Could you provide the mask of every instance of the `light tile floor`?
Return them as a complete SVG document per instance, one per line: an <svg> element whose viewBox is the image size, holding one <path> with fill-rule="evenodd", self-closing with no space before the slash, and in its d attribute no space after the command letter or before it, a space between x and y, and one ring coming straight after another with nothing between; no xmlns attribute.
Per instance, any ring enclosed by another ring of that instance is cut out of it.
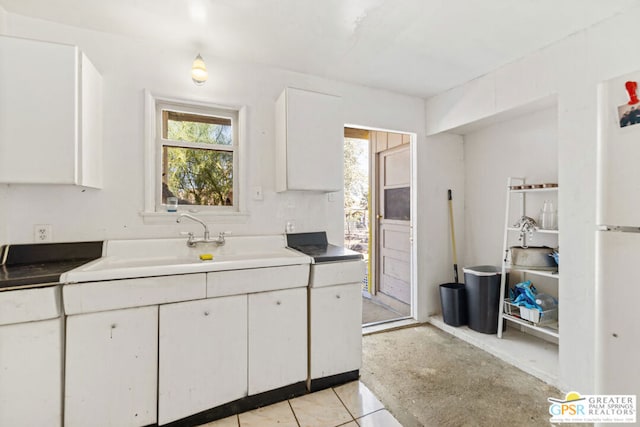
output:
<svg viewBox="0 0 640 427"><path fill-rule="evenodd" d="M205 424L199 427L348 427L402 427L400 423L386 410L382 404L366 386L357 380L340 386L310 394Z"/></svg>

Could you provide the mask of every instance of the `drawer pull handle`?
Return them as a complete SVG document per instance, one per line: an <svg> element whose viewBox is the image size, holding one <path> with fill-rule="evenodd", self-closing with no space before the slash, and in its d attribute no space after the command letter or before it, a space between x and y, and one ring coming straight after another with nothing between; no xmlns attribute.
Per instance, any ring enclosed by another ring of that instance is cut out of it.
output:
<svg viewBox="0 0 640 427"><path fill-rule="evenodd" d="M277 305L281 305L282 304L281 301L277 301L276 303Z"/></svg>
<svg viewBox="0 0 640 427"><path fill-rule="evenodd" d="M111 324L111 329L115 329L117 326L117 324Z"/></svg>
<svg viewBox="0 0 640 427"><path fill-rule="evenodd" d="M338 293L336 296L337 299L340 299L341 297L340 293L339 295Z"/></svg>
<svg viewBox="0 0 640 427"><path fill-rule="evenodd" d="M205 316L209 316L210 312L209 314L209 311L205 311L204 314Z"/></svg>

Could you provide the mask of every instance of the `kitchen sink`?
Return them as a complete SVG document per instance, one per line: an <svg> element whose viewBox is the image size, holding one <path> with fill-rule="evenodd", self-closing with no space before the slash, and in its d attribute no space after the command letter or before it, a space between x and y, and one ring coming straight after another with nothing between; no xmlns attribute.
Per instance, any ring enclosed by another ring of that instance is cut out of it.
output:
<svg viewBox="0 0 640 427"><path fill-rule="evenodd" d="M61 283L71 283L164 275L185 274L227 270L301 264L309 264L312 260L307 256L287 248L284 235L273 236L241 236L227 237L225 245L219 246L213 243L200 243L194 247L188 247L185 239L160 239L114 240L106 241L104 255L100 258L61 275ZM200 255L212 255L211 260L201 260Z"/></svg>

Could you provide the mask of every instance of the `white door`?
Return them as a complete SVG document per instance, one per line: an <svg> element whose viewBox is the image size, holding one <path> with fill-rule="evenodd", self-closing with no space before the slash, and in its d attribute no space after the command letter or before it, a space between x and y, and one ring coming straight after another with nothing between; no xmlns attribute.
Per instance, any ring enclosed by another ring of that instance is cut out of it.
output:
<svg viewBox="0 0 640 427"><path fill-rule="evenodd" d="M65 427L138 427L156 423L157 400L158 322L158 306L145 307L69 316L67 322L65 383Z"/></svg>
<svg viewBox="0 0 640 427"><path fill-rule="evenodd" d="M407 304L411 304L411 266L410 262L411 256L410 179L410 150L408 144L379 153L378 188L378 260L378 290L383 293Z"/></svg>
<svg viewBox="0 0 640 427"><path fill-rule="evenodd" d="M249 396L306 380L307 376L307 288L295 288L286 290L250 294L248 298L249 317L249 354L248 365L249 369L248 386Z"/></svg>
<svg viewBox="0 0 640 427"><path fill-rule="evenodd" d="M55 319L0 326L0 426L26 427L37 426L62 426L62 364L63 321L60 317Z"/></svg>
<svg viewBox="0 0 640 427"><path fill-rule="evenodd" d="M310 339L310 369L311 379L316 379L360 369L362 352L362 330L361 326L362 298L361 288L363 284L359 283L316 288L310 288L311 295L310 302L310 329L312 333Z"/></svg>
<svg viewBox="0 0 640 427"><path fill-rule="evenodd" d="M247 395L247 295L239 295L165 305L160 307L159 358L159 408L158 423L162 425L243 397Z"/></svg>

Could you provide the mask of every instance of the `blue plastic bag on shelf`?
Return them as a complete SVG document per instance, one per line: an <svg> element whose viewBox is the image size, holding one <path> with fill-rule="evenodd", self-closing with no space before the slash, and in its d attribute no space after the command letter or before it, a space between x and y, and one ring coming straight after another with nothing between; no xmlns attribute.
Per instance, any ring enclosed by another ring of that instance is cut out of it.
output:
<svg viewBox="0 0 640 427"><path fill-rule="evenodd" d="M536 309L542 312L542 308L536 303L536 299L537 291L530 280L516 284L514 288L510 290L510 299L512 303L518 306L523 306L530 309Z"/></svg>

